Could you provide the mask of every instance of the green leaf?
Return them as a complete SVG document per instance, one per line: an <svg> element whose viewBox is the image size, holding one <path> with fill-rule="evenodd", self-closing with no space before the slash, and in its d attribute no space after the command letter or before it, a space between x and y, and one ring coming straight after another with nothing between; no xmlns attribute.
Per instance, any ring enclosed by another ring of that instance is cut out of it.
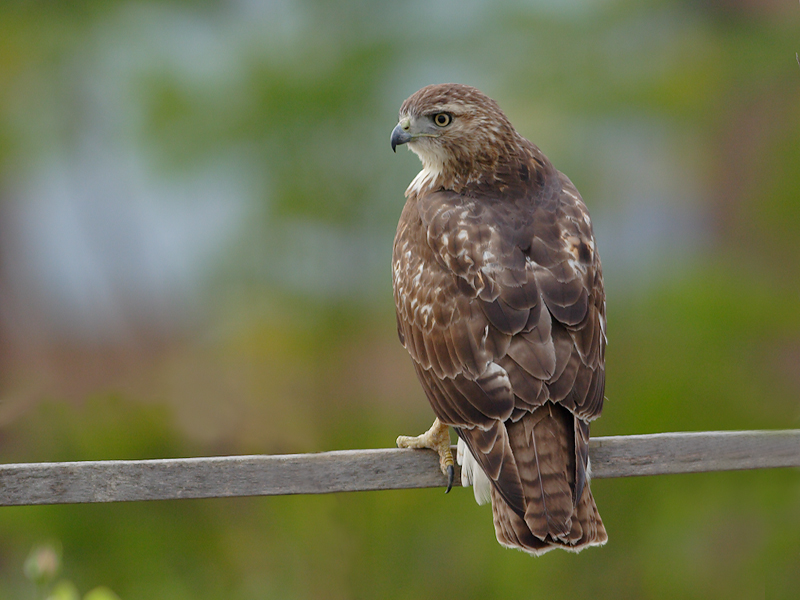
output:
<svg viewBox="0 0 800 600"><path fill-rule="evenodd" d="M84 600L120 600L119 596L116 595L113 591L108 588L104 586L99 586L90 591L84 596Z"/></svg>
<svg viewBox="0 0 800 600"><path fill-rule="evenodd" d="M60 580L54 587L49 595L48 595L46 600L80 600L80 595L75 585L70 580Z"/></svg>

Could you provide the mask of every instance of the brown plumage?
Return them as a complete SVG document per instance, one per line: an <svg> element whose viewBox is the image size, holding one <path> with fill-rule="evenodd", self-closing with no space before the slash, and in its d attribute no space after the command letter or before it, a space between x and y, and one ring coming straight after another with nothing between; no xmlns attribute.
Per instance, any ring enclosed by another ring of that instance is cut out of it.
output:
<svg viewBox="0 0 800 600"><path fill-rule="evenodd" d="M424 165L406 192L407 200L398 225L393 252L393 279L399 338L411 355L421 384L439 421L454 428L458 434L463 482L474 485L477 500L491 498L497 538L501 544L539 554L555 547L576 551L608 539L589 487L588 441L589 422L601 414L604 390L605 304L601 266L587 209L569 179L554 168L538 148L518 134L495 102L474 88L454 83L423 87L402 104L399 123L392 134L392 146L408 143Z"/></svg>

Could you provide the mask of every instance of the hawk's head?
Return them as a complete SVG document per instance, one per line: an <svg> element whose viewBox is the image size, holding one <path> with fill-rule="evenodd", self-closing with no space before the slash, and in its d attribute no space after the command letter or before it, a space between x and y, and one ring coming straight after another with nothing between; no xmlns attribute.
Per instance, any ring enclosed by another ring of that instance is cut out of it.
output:
<svg viewBox="0 0 800 600"><path fill-rule="evenodd" d="M408 144L410 149L418 155L423 165L423 171L412 186L430 184L443 179L458 186L462 186L496 170L499 164L515 157L519 146L517 133L496 102L475 88L460 84L440 84L424 87L408 98L400 108L399 122L392 132L391 143L393 150L399 145Z"/></svg>

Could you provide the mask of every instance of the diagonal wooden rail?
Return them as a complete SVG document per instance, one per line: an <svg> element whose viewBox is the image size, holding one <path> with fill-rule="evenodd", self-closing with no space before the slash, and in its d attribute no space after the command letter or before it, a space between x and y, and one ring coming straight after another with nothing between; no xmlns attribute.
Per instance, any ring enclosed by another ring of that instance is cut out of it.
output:
<svg viewBox="0 0 800 600"><path fill-rule="evenodd" d="M129 501L267 495L306 494L433 487L443 487L446 482L438 467L438 457L431 451L390 449L340 451L294 455L262 455L150 460L124 460L13 464L0 465L0 506ZM593 478L602 478L800 466L800 430L679 433L604 437L591 439L590 453Z"/></svg>

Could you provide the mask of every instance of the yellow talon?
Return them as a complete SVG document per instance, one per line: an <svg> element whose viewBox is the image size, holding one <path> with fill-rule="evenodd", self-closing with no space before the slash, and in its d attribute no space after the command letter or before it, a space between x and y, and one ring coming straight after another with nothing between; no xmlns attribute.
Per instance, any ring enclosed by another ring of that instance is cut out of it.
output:
<svg viewBox="0 0 800 600"><path fill-rule="evenodd" d="M455 473L453 456L450 447L450 440L449 427L436 418L431 428L421 435L415 437L407 436L399 436L396 441L398 448L432 449L438 453L440 461L440 467L442 471L448 478L448 482L446 493L448 493L452 487L454 480Z"/></svg>

